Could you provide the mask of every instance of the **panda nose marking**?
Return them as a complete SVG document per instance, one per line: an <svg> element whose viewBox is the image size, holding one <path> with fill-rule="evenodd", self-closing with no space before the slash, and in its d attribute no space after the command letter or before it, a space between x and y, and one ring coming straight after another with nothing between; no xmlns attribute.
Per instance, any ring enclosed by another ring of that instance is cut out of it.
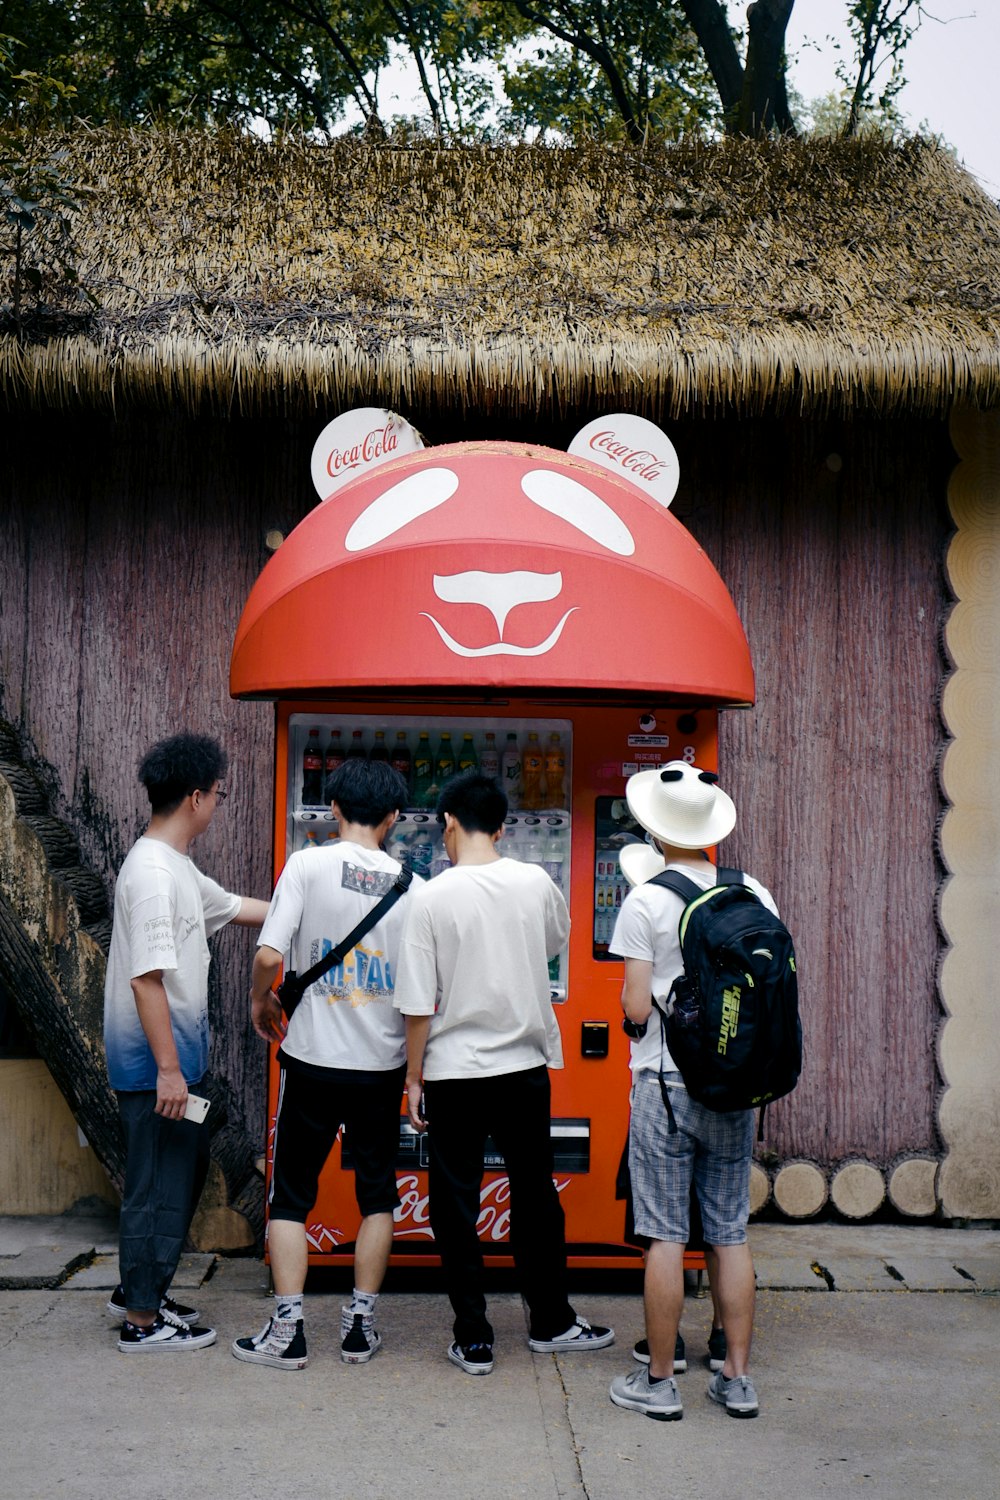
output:
<svg viewBox="0 0 1000 1500"><path fill-rule="evenodd" d="M492 614L497 626L498 636L502 640L506 619L513 608L520 604L551 601L561 593L563 581L561 572L543 573L521 570L500 573L473 570L451 575L434 575L433 583L435 595L444 602L482 605Z"/></svg>

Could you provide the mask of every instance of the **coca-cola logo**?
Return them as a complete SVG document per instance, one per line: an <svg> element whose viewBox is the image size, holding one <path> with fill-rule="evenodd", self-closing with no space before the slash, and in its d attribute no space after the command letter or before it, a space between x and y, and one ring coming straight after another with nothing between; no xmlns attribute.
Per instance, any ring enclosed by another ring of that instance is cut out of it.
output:
<svg viewBox="0 0 1000 1500"><path fill-rule="evenodd" d="M313 1251L319 1253L327 1253L335 1251L345 1238L345 1232L336 1228L331 1228L317 1221L306 1226L306 1236L308 1244Z"/></svg>
<svg viewBox="0 0 1000 1500"><path fill-rule="evenodd" d="M609 413L593 420L578 432L569 445L569 454L600 465L647 494L662 506L669 507L679 483L679 466L676 452L667 434L653 422L631 413Z"/></svg>
<svg viewBox="0 0 1000 1500"><path fill-rule="evenodd" d="M327 474L333 479L344 472L378 461L392 454L398 446L398 436L393 424L389 423L383 428L370 431L358 442L346 448L331 447L325 465Z"/></svg>
<svg viewBox="0 0 1000 1500"><path fill-rule="evenodd" d="M430 1225L427 1194L421 1192L418 1177L414 1174L396 1179L401 1202L394 1214L394 1238L412 1237L433 1238ZM484 1185L480 1194L480 1211L477 1223L477 1232L480 1238L492 1242L507 1241L509 1234L509 1217L510 1181L505 1175ZM570 1178L562 1181L554 1179L557 1192L562 1193L569 1186Z"/></svg>
<svg viewBox="0 0 1000 1500"><path fill-rule="evenodd" d="M624 470L648 481L659 479L666 469L670 461L668 454L661 457L646 449L637 449L622 441L614 430L596 432L589 440L589 447L610 457Z"/></svg>

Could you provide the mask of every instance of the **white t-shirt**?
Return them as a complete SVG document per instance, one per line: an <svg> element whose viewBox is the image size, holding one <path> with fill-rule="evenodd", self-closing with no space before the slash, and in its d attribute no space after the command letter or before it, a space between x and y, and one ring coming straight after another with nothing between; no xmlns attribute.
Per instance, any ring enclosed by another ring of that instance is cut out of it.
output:
<svg viewBox="0 0 1000 1500"><path fill-rule="evenodd" d="M417 881L342 961L308 988L290 1020L282 1051L288 1056L317 1066L376 1072L393 1070L405 1061L405 1026L392 1004L399 944L406 909L416 893ZM281 952L290 968L301 974L338 945L390 889L402 866L380 850L341 840L321 847L292 853L279 878L258 942Z"/></svg>
<svg viewBox="0 0 1000 1500"><path fill-rule="evenodd" d="M683 965L678 930L681 915L686 904L678 894L648 883L632 888L624 901L616 922L610 949L617 956L653 961L651 994L664 1006L674 980L683 972ZM631 1042L631 1071L678 1071L665 1044L658 1014L652 1011L644 1037ZM706 890L717 883L715 865L703 861L670 863L666 868L675 870ZM776 916L777 909L769 892L751 876L745 876L745 883Z"/></svg>
<svg viewBox="0 0 1000 1500"><path fill-rule="evenodd" d="M491 1076L522 1071L542 1065L562 1067L561 1039L550 997L548 962L564 948L571 927L567 905L550 877L539 866L504 858L486 864L451 866L414 894L406 920L394 1005L404 1014L433 1016L424 1061L424 1077L429 1080Z"/></svg>
<svg viewBox="0 0 1000 1500"><path fill-rule="evenodd" d="M104 1030L109 1078L113 1088L124 1091L156 1089L157 1066L141 1025L130 979L161 969L181 1071L188 1085L200 1081L208 1067L209 1039L207 1001L210 955L206 939L232 919L240 909L240 896L230 894L196 868L191 858L158 839L143 836L133 846L122 865L115 887L114 918L105 986Z"/></svg>

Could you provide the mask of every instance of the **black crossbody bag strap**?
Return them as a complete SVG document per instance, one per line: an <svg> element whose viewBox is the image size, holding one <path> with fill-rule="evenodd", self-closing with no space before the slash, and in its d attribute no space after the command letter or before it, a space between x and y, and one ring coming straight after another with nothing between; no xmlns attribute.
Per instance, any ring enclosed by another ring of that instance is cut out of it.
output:
<svg viewBox="0 0 1000 1500"><path fill-rule="evenodd" d="M409 888L413 877L412 870L403 867L391 888L352 931L331 951L301 975L288 970L278 990L278 997L286 1016L290 1017L307 989L331 969L339 965L361 939L391 908Z"/></svg>

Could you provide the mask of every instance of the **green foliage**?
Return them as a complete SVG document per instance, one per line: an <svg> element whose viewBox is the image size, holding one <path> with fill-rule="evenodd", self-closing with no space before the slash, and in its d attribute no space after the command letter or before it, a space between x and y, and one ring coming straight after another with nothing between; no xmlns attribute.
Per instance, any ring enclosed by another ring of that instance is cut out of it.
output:
<svg viewBox="0 0 1000 1500"><path fill-rule="evenodd" d="M906 47L920 24L922 7L919 0L850 0L847 9L847 21L856 52L852 61L838 64L837 73L847 92L847 108L843 134L853 136L877 121L881 130L890 130L899 123L894 101L905 82L902 70L902 58Z"/></svg>
<svg viewBox="0 0 1000 1500"><path fill-rule="evenodd" d="M568 140L598 135L640 142L650 135L673 140L687 134L795 132L786 93L784 35L794 0L759 0L751 7L722 0L0 0L0 31L20 39L23 72L70 91L76 114L90 121L231 123L241 128L297 128L329 137L356 114L360 128L380 135L389 124L380 98L389 64L409 60L418 80L422 104L411 119L394 124L401 140L416 134L464 140L538 133ZM921 17L920 0L843 0L853 47L838 69L848 102L845 130L852 134L875 115L891 119L904 50Z"/></svg>
<svg viewBox="0 0 1000 1500"><path fill-rule="evenodd" d="M5 113L0 135L0 256L9 267L10 301L0 306L0 324L9 323L19 339L25 337L27 312L67 301L95 305L93 298L79 282L71 220L86 189L66 176L67 153L53 144L51 129L69 118L75 89L59 80L30 70L14 71L15 39L0 35L0 99Z"/></svg>
<svg viewBox="0 0 1000 1500"><path fill-rule="evenodd" d="M508 104L501 116L508 130L519 135L532 130L573 139L592 134L640 139L650 132L665 139L677 139L693 130L717 130L721 125L721 110L703 54L681 11L672 5L651 5L644 0L588 0L584 3L564 0L550 5L519 4L494 7L517 11L529 25L547 27L548 42L534 47L529 56L501 67Z"/></svg>

